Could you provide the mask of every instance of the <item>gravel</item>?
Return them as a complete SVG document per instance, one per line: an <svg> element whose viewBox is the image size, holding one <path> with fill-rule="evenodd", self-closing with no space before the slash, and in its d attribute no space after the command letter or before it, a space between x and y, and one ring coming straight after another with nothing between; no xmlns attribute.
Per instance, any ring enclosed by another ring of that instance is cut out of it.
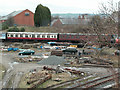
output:
<svg viewBox="0 0 120 90"><path fill-rule="evenodd" d="M49 56L48 58L44 59L39 62L38 63L38 64L45 65L57 65L62 64L66 62L63 57L53 56Z"/></svg>

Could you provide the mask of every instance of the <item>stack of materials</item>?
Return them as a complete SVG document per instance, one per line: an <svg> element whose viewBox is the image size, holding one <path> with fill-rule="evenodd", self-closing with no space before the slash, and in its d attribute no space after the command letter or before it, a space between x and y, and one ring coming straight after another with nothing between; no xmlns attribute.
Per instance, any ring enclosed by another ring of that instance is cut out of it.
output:
<svg viewBox="0 0 120 90"><path fill-rule="evenodd" d="M38 64L45 65L55 65L64 64L66 62L63 57L53 56L49 56L48 58L41 60L43 61L38 62Z"/></svg>

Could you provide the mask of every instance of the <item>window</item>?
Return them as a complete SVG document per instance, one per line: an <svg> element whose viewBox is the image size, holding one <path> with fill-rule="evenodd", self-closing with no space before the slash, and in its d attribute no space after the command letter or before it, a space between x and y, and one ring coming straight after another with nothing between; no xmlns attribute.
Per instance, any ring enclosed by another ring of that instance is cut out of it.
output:
<svg viewBox="0 0 120 90"><path fill-rule="evenodd" d="M52 38L55 36L51 35L51 39Z"/></svg>
<svg viewBox="0 0 120 90"><path fill-rule="evenodd" d="M57 38L55 34L54 38Z"/></svg>
<svg viewBox="0 0 120 90"><path fill-rule="evenodd" d="M50 35L47 35L47 38L50 38Z"/></svg>
<svg viewBox="0 0 120 90"><path fill-rule="evenodd" d="M63 38L65 36L61 35L60 34L60 38Z"/></svg>
<svg viewBox="0 0 120 90"><path fill-rule="evenodd" d="M25 37L28 37L27 33L26 35L25 33Z"/></svg>
<svg viewBox="0 0 120 90"><path fill-rule="evenodd" d="M32 38L35 38L35 36L36 35L32 34Z"/></svg>
<svg viewBox="0 0 120 90"><path fill-rule="evenodd" d="M77 39L79 39L79 36L76 36Z"/></svg>
<svg viewBox="0 0 120 90"><path fill-rule="evenodd" d="M17 33L15 36L16 37L18 37Z"/></svg>
<svg viewBox="0 0 120 90"><path fill-rule="evenodd" d="M72 40L74 37L75 36L71 36Z"/></svg>
<svg viewBox="0 0 120 90"><path fill-rule="evenodd" d="M12 37L13 37L12 33L11 36Z"/></svg>
<svg viewBox="0 0 120 90"><path fill-rule="evenodd" d="M22 33L21 35L20 33L20 37L23 37Z"/></svg>
<svg viewBox="0 0 120 90"><path fill-rule="evenodd" d="M40 35L37 35L37 38L40 38Z"/></svg>
<svg viewBox="0 0 120 90"><path fill-rule="evenodd" d="M45 35L42 35L42 38L45 38Z"/></svg>
<svg viewBox="0 0 120 90"><path fill-rule="evenodd" d="M68 34L66 37L66 39L69 39L70 38Z"/></svg>
<svg viewBox="0 0 120 90"><path fill-rule="evenodd" d="M25 12L25 16L29 16L29 12Z"/></svg>

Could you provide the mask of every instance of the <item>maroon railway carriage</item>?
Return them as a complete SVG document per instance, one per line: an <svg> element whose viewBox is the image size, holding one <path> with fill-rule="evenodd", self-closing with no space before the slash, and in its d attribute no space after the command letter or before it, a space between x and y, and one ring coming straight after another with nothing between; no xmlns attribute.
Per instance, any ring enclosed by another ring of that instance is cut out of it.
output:
<svg viewBox="0 0 120 90"><path fill-rule="evenodd" d="M59 37L58 35L59 39L59 41L70 41L83 42L89 42L98 43L98 41L103 42L101 41L106 42L110 42L112 38L111 35L103 34L99 35L95 34L88 34L74 33L59 33Z"/></svg>
<svg viewBox="0 0 120 90"><path fill-rule="evenodd" d="M12 39L16 40L14 39L19 40L19 39L22 40L20 39L25 40L23 39L28 40L57 40L57 35L59 34L55 33L45 33L31 32L8 32L7 35L7 39Z"/></svg>
<svg viewBox="0 0 120 90"><path fill-rule="evenodd" d="M81 40L85 41L86 40L86 36L82 34L78 33L59 33L59 41L83 41Z"/></svg>

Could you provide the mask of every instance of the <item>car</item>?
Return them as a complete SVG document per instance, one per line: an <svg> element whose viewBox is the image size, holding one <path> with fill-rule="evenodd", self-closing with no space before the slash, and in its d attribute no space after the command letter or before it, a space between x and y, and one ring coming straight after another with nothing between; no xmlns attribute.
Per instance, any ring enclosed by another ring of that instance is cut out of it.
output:
<svg viewBox="0 0 120 90"><path fill-rule="evenodd" d="M62 49L62 52L65 53L70 53L73 54L71 53L75 54L79 51L78 50L74 48L65 48L67 49Z"/></svg>
<svg viewBox="0 0 120 90"><path fill-rule="evenodd" d="M18 55L31 55L35 54L35 51L33 50L24 50L20 52L19 51Z"/></svg>

